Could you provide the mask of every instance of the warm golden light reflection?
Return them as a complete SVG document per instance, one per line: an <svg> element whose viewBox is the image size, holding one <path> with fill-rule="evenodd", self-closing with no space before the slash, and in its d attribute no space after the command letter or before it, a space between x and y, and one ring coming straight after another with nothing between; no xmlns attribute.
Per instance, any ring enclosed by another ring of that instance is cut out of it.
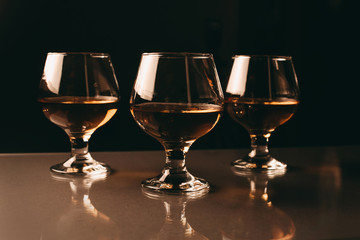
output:
<svg viewBox="0 0 360 240"><path fill-rule="evenodd" d="M100 123L98 127L102 126L106 123L114 116L117 111L117 109L109 109L105 117L104 116L104 120L100 122Z"/></svg>

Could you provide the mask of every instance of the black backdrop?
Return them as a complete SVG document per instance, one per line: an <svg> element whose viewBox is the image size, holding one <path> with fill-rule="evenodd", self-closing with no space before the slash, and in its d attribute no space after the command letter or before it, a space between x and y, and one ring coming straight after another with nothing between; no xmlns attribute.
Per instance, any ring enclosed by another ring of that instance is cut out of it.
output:
<svg viewBox="0 0 360 240"><path fill-rule="evenodd" d="M134 122L129 112L128 100L142 52L163 51L213 52L222 83L225 87L231 64L231 57L235 54L276 54L293 56L302 94L300 107L292 119L274 132L270 140L271 147L360 144L358 125L358 88L359 84L357 48L359 41L358 1L332 0L253 0L184 0L180 1L156 0L151 1L87 0L1 0L0 5L0 61L1 76L0 80L1 102L1 133L0 152L13 152L69 151L69 141L63 131L45 119L36 101L38 87L47 51L82 51L107 52L111 55L121 90L122 101L118 112L111 121L93 134L90 145L90 151L108 151L161 149L161 145L144 133ZM248 147L249 141L247 133L224 114L218 125L207 135L195 142L192 148L233 148Z"/></svg>

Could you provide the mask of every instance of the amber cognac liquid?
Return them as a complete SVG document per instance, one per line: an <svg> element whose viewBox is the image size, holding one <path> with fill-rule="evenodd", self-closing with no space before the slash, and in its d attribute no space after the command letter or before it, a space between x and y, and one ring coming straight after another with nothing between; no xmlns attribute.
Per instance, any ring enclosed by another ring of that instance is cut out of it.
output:
<svg viewBox="0 0 360 240"><path fill-rule="evenodd" d="M281 125L290 119L295 112L300 101L293 99L283 98L271 101L263 99L253 99L233 97L229 97L226 101L226 109L228 113L236 122L240 124L244 127L250 132L264 132L262 131L270 132L274 131L276 127Z"/></svg>
<svg viewBox="0 0 360 240"><path fill-rule="evenodd" d="M111 119L112 116L116 113L117 109L118 98L114 97L108 97L104 96L98 97L56 97L42 98L38 100L42 107L43 112L48 119L55 124L64 129L74 133L93 131L104 124Z"/></svg>
<svg viewBox="0 0 360 240"><path fill-rule="evenodd" d="M184 103L161 103L151 102L149 103L136 104L131 106L131 112L137 122L145 132L161 141L174 142L180 142L193 141L209 132L217 123L223 110L221 106L213 104L197 103L190 104Z"/></svg>

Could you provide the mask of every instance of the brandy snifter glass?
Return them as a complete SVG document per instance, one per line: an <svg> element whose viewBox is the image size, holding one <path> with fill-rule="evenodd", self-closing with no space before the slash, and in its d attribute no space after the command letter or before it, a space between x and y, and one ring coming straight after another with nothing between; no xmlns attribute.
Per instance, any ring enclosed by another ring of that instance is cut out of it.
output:
<svg viewBox="0 0 360 240"><path fill-rule="evenodd" d="M112 170L107 164L96 161L91 155L88 150L88 143L90 138L94 131L109 121L117 111L119 99L119 88L110 57L107 53L76 53L64 52L62 53L48 53L39 87L38 101L42 108L44 114L50 121L64 130L70 138L71 146L71 157L63 163L57 164L51 167L52 171L58 173L81 175L92 175L108 173Z"/></svg>
<svg viewBox="0 0 360 240"><path fill-rule="evenodd" d="M297 109L299 102L299 91L298 82L291 56L247 55L235 55L233 64L226 90L226 111L233 119L247 130L251 139L251 152L241 159L236 160L232 163L235 167L246 170L254 169L257 170L271 170L282 171L286 169L286 164L279 161L272 157L269 152L268 145L269 138L272 132L279 126L283 124L291 118Z"/></svg>
<svg viewBox="0 0 360 240"><path fill-rule="evenodd" d="M174 192L180 192L199 191L210 187L206 180L195 177L188 172L185 165L185 157L191 145L200 137L208 133L217 123L223 111L224 98L219 79L212 54L202 53L181 53L143 53L131 96L130 103L130 110L136 122L145 132L159 141L165 149L166 154L165 167L160 175L142 182L143 187L159 190L166 190Z"/></svg>

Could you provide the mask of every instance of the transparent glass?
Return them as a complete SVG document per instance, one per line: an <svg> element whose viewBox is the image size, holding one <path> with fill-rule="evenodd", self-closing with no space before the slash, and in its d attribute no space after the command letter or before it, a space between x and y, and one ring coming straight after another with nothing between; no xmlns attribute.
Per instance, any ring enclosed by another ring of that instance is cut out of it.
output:
<svg viewBox="0 0 360 240"><path fill-rule="evenodd" d="M107 53L65 53L48 53L39 87L38 101L42 108L44 114L50 121L64 130L70 138L71 148L71 157L63 163L57 164L51 167L52 172L77 175L93 175L107 173L112 170L107 164L96 161L91 155L88 150L89 139L95 130L109 121L117 111L119 98L119 88L110 57Z"/></svg>
<svg viewBox="0 0 360 240"><path fill-rule="evenodd" d="M130 110L135 120L144 131L159 141L164 147L166 154L165 167L159 176L145 180L141 185L156 190L163 190L176 192L199 191L210 186L204 179L195 177L188 172L185 163L185 157L190 147L197 139L210 131L217 123L223 111L224 98L212 54L198 53L143 53L130 100Z"/></svg>
<svg viewBox="0 0 360 240"><path fill-rule="evenodd" d="M251 140L251 152L247 155L240 159L236 160L232 163L235 167L246 170L263 170L282 171L287 165L277 160L270 155L268 144L271 133L279 126L283 124L291 118L297 109L299 102L299 90L297 78L291 56L285 56L253 55L251 56L239 55L235 55L233 65L226 90L226 111L234 120L245 128L249 133Z"/></svg>

